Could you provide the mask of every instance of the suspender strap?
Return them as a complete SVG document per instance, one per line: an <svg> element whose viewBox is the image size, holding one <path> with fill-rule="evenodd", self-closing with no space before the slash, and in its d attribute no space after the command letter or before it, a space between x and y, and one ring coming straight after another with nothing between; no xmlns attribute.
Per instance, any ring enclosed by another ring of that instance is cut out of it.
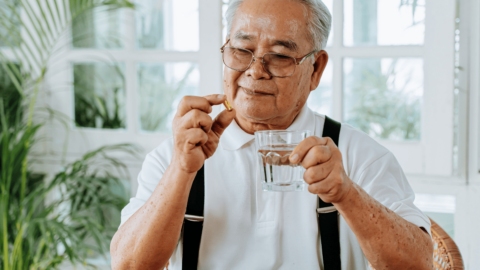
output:
<svg viewBox="0 0 480 270"><path fill-rule="evenodd" d="M336 210L332 211L326 210L334 208L333 204L323 202L319 197L318 221L319 231L321 236L321 240L323 260L325 270L341 270L340 249L339 229L338 222L338 215ZM327 117L326 116L322 137L330 137L338 147L341 124Z"/></svg>
<svg viewBox="0 0 480 270"><path fill-rule="evenodd" d="M183 247L182 270L196 270L197 268L200 245L203 226L204 204L205 189L204 188L204 166L197 172L197 173L193 182L191 190L189 195L183 229Z"/></svg>

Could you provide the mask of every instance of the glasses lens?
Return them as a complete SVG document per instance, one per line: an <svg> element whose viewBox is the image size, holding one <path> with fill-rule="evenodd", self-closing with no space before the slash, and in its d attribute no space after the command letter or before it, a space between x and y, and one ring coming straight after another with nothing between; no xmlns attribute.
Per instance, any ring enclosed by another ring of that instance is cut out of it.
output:
<svg viewBox="0 0 480 270"><path fill-rule="evenodd" d="M286 76L290 76L294 73L295 69L295 59L291 57L279 54L267 53L269 54L265 54L264 59L263 58L265 67L272 75L277 76L283 77Z"/></svg>
<svg viewBox="0 0 480 270"><path fill-rule="evenodd" d="M252 61L253 55L250 51L243 49L230 47L226 47L225 49L224 47L223 60L224 64L229 68L241 71L246 70Z"/></svg>

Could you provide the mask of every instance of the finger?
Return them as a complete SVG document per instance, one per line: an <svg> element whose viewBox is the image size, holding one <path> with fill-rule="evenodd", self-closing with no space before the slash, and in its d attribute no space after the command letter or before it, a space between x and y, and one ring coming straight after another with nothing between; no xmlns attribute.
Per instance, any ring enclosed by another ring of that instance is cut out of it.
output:
<svg viewBox="0 0 480 270"><path fill-rule="evenodd" d="M212 105L219 105L223 103L226 99L226 95L220 94L214 94L212 95L208 95L203 97L208 100L208 102Z"/></svg>
<svg viewBox="0 0 480 270"><path fill-rule="evenodd" d="M198 146L204 145L208 140L208 135L202 129L198 128L192 128L185 131L184 130L185 150L187 151L192 149Z"/></svg>
<svg viewBox="0 0 480 270"><path fill-rule="evenodd" d="M320 164L309 168L304 172L303 179L304 179L306 183L311 184L318 182L319 182L325 179L329 176L333 169L333 164L332 162L328 162L326 163Z"/></svg>
<svg viewBox="0 0 480 270"><path fill-rule="evenodd" d="M186 129L195 128L200 128L206 132L206 133L210 132L213 122L212 118L207 114L204 112L197 109L193 109L186 114L185 115L182 119L182 124L181 122L180 126Z"/></svg>
<svg viewBox="0 0 480 270"><path fill-rule="evenodd" d="M318 164L321 164L326 162L330 160L332 156L332 152L330 151L330 147L327 145L314 145L313 147L309 149L309 150L301 162L301 165L306 169L307 169Z"/></svg>
<svg viewBox="0 0 480 270"><path fill-rule="evenodd" d="M312 136L305 139L298 145L295 148L292 152L290 156L290 161L295 164L296 164L303 160L305 156L310 149L311 148L316 145L326 145L327 143L327 139L325 138L321 138L314 136Z"/></svg>
<svg viewBox="0 0 480 270"><path fill-rule="evenodd" d="M212 129L213 132L219 137L223 134L224 130L229 126L235 117L236 113L235 109L232 108L232 110L224 110L219 114L217 116L213 122Z"/></svg>
<svg viewBox="0 0 480 270"><path fill-rule="evenodd" d="M308 190L310 193L317 194L328 195L332 195L334 188L335 190L335 185L333 181L329 181L329 180L328 176L327 178L323 180L312 184L308 186Z"/></svg>
<svg viewBox="0 0 480 270"><path fill-rule="evenodd" d="M202 144L202 148L207 158L211 157L217 149L219 141L219 137L211 130L207 135L208 136L208 140L203 146Z"/></svg>
<svg viewBox="0 0 480 270"><path fill-rule="evenodd" d="M224 102L227 96L223 95L210 95L205 97L191 96L187 96L183 97L178 107L177 112L177 116L181 117L193 109L197 109L205 112L206 113L212 113L212 105L218 105Z"/></svg>

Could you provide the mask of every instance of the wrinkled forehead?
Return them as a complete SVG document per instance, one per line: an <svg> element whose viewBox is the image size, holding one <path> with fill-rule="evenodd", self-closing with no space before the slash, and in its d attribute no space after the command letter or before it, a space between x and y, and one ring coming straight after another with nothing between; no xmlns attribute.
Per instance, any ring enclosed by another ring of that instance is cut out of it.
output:
<svg viewBox="0 0 480 270"><path fill-rule="evenodd" d="M306 13L304 6L300 3L286 0L247 0L242 3L235 15L230 34L231 41L245 41L256 45L280 46L290 51L308 51L312 48L307 29L308 25Z"/></svg>

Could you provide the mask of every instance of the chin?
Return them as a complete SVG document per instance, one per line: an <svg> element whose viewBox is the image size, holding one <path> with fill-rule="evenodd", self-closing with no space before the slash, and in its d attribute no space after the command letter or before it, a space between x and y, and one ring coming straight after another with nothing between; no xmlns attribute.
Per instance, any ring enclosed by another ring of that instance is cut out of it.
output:
<svg viewBox="0 0 480 270"><path fill-rule="evenodd" d="M244 106L237 106L236 109L237 113L241 115L243 117L252 120L257 123L268 123L269 121L277 116L273 110L265 110L265 107L261 106L257 104L249 104L245 106L245 103Z"/></svg>

